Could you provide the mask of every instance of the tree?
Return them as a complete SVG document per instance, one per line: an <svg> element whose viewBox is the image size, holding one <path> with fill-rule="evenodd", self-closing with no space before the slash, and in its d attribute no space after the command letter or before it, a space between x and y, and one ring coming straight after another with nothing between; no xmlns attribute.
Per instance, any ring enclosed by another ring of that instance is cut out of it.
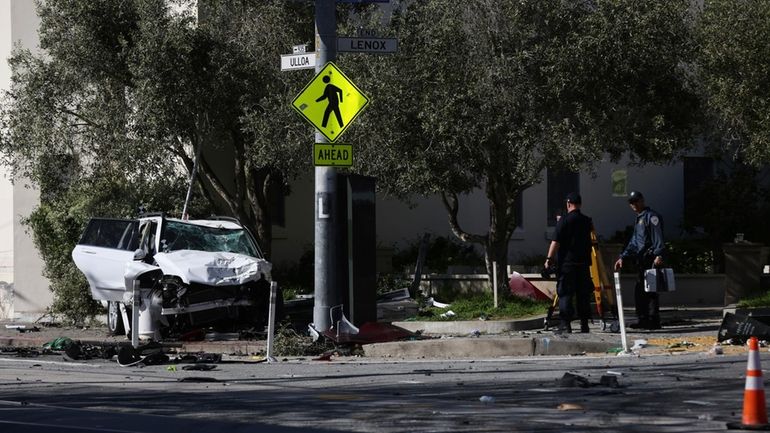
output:
<svg viewBox="0 0 770 433"><path fill-rule="evenodd" d="M351 55L340 61L369 93L372 104L349 133L357 144L357 167L378 177L380 189L400 197L416 194L441 194L453 233L461 240L483 246L489 275L493 261L507 263L510 239L515 227L514 202L525 189L540 182L545 169L568 170L589 169L607 155L616 159L627 153L636 161L667 161L690 144L698 101L686 79L692 48L688 23L688 1L640 2L618 0L591 2L484 0L473 2L430 0L402 4L392 20L392 32L400 39L398 55L360 61ZM489 203L489 228L487 233L469 233L459 224L460 194L482 188ZM501 278L506 267L499 266Z"/></svg>
<svg viewBox="0 0 770 433"><path fill-rule="evenodd" d="M303 76L280 73L277 59L292 43L312 40L312 5L300 2L266 1L202 1L197 20L192 10L172 9L165 0L48 0L39 4L41 55L17 49L10 60L13 74L11 90L5 95L0 116L0 156L12 168L16 182L26 178L41 189L41 204L27 220L45 263L45 271L55 295L54 309L79 322L97 310L87 293L87 286L68 257L89 216L134 216L137 206L144 203L148 210L181 213L187 179L199 151L202 156L197 173L198 193L193 195L192 215L211 212L238 217L252 230L269 258L271 237L270 197L310 163L304 129L288 127L297 121L287 102L301 88Z"/></svg>
<svg viewBox="0 0 770 433"><path fill-rule="evenodd" d="M770 162L770 118L767 114L770 110L770 47L766 42L770 37L770 3L746 0L706 0L703 4L696 27L699 45L697 73L703 89L715 135L713 142L718 146L717 153L757 166Z"/></svg>
<svg viewBox="0 0 770 433"><path fill-rule="evenodd" d="M18 50L10 60L13 70L13 86L3 110L4 133L1 150L19 178L24 174L39 185L51 174L40 170L44 159L58 155L73 155L82 175L92 177L114 172L124 173L131 182L178 175L181 166L192 173L196 154L202 154L197 173L197 184L215 212L240 218L255 234L266 253L270 255L271 225L270 194L310 165L299 129L286 127L296 120L286 101L302 86L298 75L280 74L277 60L292 41L308 41L312 36L311 6L298 2L266 1L202 2L197 21L194 14L170 10L168 1L158 0L109 1L59 0L40 3L40 46L45 54L37 56L26 50ZM181 212L178 199L162 210Z"/></svg>

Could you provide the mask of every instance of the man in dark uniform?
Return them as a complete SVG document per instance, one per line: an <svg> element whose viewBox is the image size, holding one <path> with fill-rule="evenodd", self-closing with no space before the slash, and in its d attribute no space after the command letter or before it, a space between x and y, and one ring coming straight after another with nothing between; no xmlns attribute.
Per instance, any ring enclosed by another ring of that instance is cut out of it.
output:
<svg viewBox="0 0 770 433"><path fill-rule="evenodd" d="M660 329L659 297L657 293L649 293L644 290L644 276L645 270L662 266L665 249L663 235L663 220L659 214L645 205L644 197L641 192L633 191L629 194L628 201L633 211L637 213L635 226L633 234L626 247L615 264L615 270L621 269L625 260L634 260L638 267L637 281L635 287L635 306L638 322L631 325L632 328L649 329Z"/></svg>
<svg viewBox="0 0 770 433"><path fill-rule="evenodd" d="M556 226L554 239L550 244L544 268L549 268L556 263L557 285L557 293L559 297L559 312L560 324L557 332L571 332L571 321L573 317L573 297L576 301L578 316L581 322L581 332L585 333L589 332L588 321L590 317L590 297L593 287L590 275L591 253L591 239L592 221L590 217L582 214L580 210L582 202L580 195L573 192L566 196L567 215L559 219Z"/></svg>

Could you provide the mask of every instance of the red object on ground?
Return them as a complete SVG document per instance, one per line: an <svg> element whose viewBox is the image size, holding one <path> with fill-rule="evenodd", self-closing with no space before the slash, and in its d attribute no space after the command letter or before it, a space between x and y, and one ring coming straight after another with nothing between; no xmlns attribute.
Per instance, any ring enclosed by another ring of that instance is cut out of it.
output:
<svg viewBox="0 0 770 433"><path fill-rule="evenodd" d="M359 327L359 332L355 334L351 333L341 333L339 336L334 328L325 331L321 334L337 343L349 343L364 344L385 342L425 338L418 334L388 323L368 322Z"/></svg>
<svg viewBox="0 0 770 433"><path fill-rule="evenodd" d="M509 281L509 286L511 294L522 297L525 297L537 300L551 301L550 297L541 291L517 272L513 272Z"/></svg>

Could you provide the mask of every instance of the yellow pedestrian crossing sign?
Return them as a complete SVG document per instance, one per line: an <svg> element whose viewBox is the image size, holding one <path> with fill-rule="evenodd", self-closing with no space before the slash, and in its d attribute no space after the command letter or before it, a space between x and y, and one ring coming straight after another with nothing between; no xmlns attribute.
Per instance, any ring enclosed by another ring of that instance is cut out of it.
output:
<svg viewBox="0 0 770 433"><path fill-rule="evenodd" d="M312 79L292 102L292 106L308 121L331 142L336 141L369 102L368 98L342 72L338 67L329 61L316 76Z"/></svg>

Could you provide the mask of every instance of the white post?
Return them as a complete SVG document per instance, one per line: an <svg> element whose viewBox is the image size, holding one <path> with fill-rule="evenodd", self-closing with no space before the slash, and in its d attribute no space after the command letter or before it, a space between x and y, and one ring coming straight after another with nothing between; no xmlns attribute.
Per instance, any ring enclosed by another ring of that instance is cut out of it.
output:
<svg viewBox="0 0 770 433"><path fill-rule="evenodd" d="M275 307L277 295L277 283L273 280L270 285L269 307L268 318L267 349L266 347L266 359L268 363L276 362L276 359L272 356L275 327Z"/></svg>
<svg viewBox="0 0 770 433"><path fill-rule="evenodd" d="M615 288L617 301L618 315L622 341L623 353L629 353L629 352L624 321L624 316L622 298L621 288L620 283L620 276L619 272L614 272Z"/></svg>
<svg viewBox="0 0 770 433"><path fill-rule="evenodd" d="M498 307L498 301L497 268L497 264L495 260L493 263L493 288L494 304L494 308L497 309Z"/></svg>
<svg viewBox="0 0 770 433"><path fill-rule="evenodd" d="M133 285L132 292L132 303L131 332L131 340L133 348L138 348L139 344L139 328L138 324L139 320L139 310L141 303L140 297L141 293L139 280L134 280Z"/></svg>

